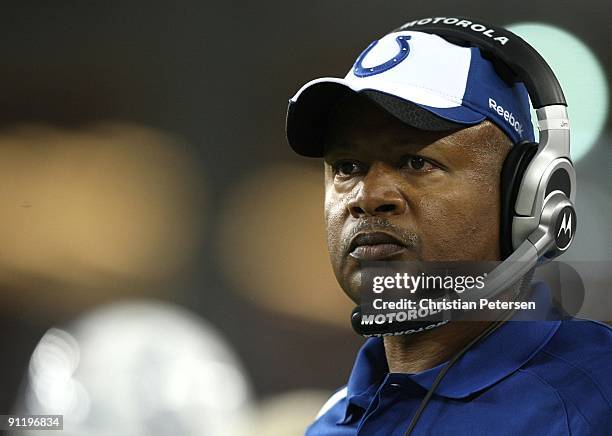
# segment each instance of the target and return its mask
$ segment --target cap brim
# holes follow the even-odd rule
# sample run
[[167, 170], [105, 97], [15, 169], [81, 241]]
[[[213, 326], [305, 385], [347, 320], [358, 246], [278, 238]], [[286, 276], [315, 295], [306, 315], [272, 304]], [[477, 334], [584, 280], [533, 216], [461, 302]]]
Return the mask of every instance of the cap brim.
[[296, 153], [308, 157], [322, 157], [324, 153], [323, 140], [327, 127], [330, 110], [343, 98], [352, 94], [361, 94], [389, 113], [408, 125], [418, 129], [430, 131], [447, 131], [459, 129], [482, 122], [486, 118], [479, 113], [463, 106], [439, 108], [418, 104], [414, 102], [380, 90], [372, 89], [354, 89], [349, 86], [344, 79], [330, 78], [314, 80], [303, 87], [289, 103], [286, 122], [286, 131], [289, 144]]

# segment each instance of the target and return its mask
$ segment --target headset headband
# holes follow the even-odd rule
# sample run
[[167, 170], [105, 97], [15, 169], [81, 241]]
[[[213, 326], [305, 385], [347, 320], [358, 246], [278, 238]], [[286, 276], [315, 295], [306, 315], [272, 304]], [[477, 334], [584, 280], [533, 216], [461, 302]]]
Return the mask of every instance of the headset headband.
[[461, 17], [433, 17], [412, 21], [403, 25], [395, 31], [415, 29], [414, 30], [438, 35], [442, 37], [456, 39], [470, 43], [484, 51], [492, 54], [495, 58], [504, 63], [519, 80], [525, 84], [533, 105], [535, 109], [553, 105], [567, 105], [561, 86], [549, 65], [533, 47], [517, 35], [505, 29], [481, 22], [477, 23], [469, 19]]

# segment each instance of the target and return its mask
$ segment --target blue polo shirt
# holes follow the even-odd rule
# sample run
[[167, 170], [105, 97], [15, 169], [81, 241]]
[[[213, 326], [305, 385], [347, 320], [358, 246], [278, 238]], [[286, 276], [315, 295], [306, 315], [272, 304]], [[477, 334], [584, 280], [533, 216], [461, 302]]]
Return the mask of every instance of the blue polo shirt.
[[[612, 329], [605, 324], [583, 320], [561, 321], [510, 321], [468, 351], [447, 373], [419, 420], [412, 435], [612, 435]], [[443, 364], [419, 373], [389, 373], [382, 338], [369, 338], [359, 352], [347, 385], [334, 394], [324, 406], [316, 420], [306, 431], [306, 435], [374, 435], [403, 436], [412, 417]]]

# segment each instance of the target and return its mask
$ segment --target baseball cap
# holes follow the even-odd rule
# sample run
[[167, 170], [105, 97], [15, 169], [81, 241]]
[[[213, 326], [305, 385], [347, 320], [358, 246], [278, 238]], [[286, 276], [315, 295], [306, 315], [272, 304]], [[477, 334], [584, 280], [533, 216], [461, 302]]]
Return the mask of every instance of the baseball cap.
[[290, 146], [300, 155], [311, 157], [323, 157], [323, 140], [330, 111], [345, 96], [356, 93], [363, 95], [400, 120], [413, 127], [425, 130], [438, 131], [457, 129], [477, 124], [487, 119], [497, 125], [515, 144], [524, 141], [534, 141], [534, 133], [531, 121], [529, 97], [523, 82], [508, 83], [498, 75], [492, 62], [484, 58], [479, 48], [456, 45], [436, 35], [414, 31], [400, 31], [391, 33], [372, 43], [361, 53], [350, 70], [344, 78], [325, 77], [308, 82], [290, 99], [287, 113], [286, 130]]

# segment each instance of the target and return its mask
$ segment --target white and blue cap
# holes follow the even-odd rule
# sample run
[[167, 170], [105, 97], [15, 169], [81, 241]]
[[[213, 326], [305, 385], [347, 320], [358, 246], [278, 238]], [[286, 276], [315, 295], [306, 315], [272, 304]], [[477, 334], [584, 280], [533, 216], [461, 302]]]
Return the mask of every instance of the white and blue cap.
[[436, 35], [413, 31], [401, 31], [391, 33], [372, 43], [360, 54], [352, 68], [344, 78], [322, 78], [311, 81], [305, 85], [290, 99], [286, 127], [289, 144], [299, 154], [311, 157], [323, 157], [323, 140], [330, 111], [340, 99], [350, 94], [362, 94], [391, 114], [412, 127], [433, 131], [453, 130], [480, 123], [486, 119], [496, 124], [515, 144], [524, 141], [534, 141], [534, 130], [531, 122], [529, 96], [523, 83], [507, 83], [497, 73], [491, 61], [484, 58], [478, 48], [461, 46], [451, 43]]

